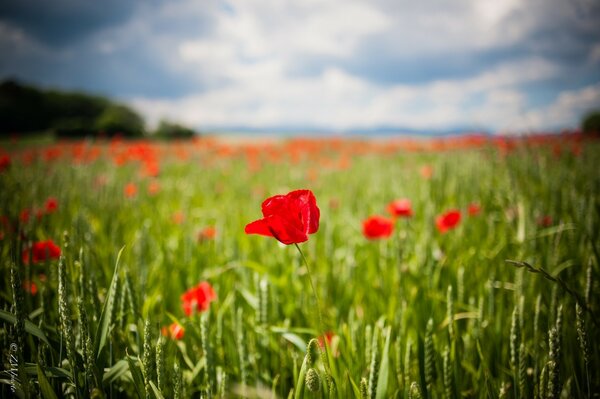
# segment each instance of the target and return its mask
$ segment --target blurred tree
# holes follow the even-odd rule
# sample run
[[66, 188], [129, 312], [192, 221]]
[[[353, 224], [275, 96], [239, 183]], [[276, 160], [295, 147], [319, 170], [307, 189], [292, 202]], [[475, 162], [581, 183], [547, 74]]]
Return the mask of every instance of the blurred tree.
[[110, 136], [117, 134], [121, 134], [125, 136], [142, 136], [144, 133], [144, 121], [139, 115], [127, 107], [122, 105], [111, 104], [110, 106], [105, 109], [96, 120], [95, 127], [98, 132], [103, 132]]
[[166, 120], [161, 120], [158, 126], [153, 135], [157, 138], [169, 139], [184, 138], [192, 138], [197, 134], [194, 130], [176, 123], [171, 122]]
[[50, 130], [61, 137], [77, 137], [95, 135], [102, 131], [109, 135], [120, 133], [126, 136], [138, 136], [144, 134], [144, 123], [141, 117], [128, 107], [114, 103], [103, 97], [74, 92], [65, 92], [54, 90], [42, 90], [22, 84], [16, 81], [9, 80], [0, 83], [0, 134], [23, 133]]
[[581, 127], [584, 132], [589, 133], [600, 133], [600, 110], [596, 110], [589, 113], [584, 117], [582, 123]]

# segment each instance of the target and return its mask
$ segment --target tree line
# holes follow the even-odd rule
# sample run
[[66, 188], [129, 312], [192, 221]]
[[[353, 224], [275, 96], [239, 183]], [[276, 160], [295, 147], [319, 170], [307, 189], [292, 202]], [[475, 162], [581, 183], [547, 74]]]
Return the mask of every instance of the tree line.
[[128, 106], [112, 101], [105, 97], [79, 92], [71, 92], [55, 90], [47, 90], [24, 84], [14, 80], [7, 80], [0, 83], [0, 135], [29, 134], [50, 131], [59, 137], [68, 138], [76, 138], [94, 136], [102, 136], [111, 137], [117, 135], [128, 137], [137, 137], [150, 136], [160, 138], [187, 138], [196, 135], [195, 131], [179, 124], [163, 120], [155, 130], [151, 131], [146, 130], [144, 119]]

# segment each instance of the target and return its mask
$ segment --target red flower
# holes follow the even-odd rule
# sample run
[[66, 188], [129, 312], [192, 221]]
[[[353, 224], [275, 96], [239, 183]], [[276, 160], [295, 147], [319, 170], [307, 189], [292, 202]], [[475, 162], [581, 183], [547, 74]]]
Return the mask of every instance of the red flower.
[[183, 212], [181, 211], [177, 211], [173, 214], [172, 219], [174, 223], [179, 225], [183, 223], [185, 220], [185, 216]]
[[388, 211], [392, 216], [399, 217], [410, 217], [414, 214], [412, 212], [411, 201], [408, 199], [397, 199], [388, 204]]
[[160, 190], [160, 186], [158, 182], [156, 181], [151, 181], [148, 186], [148, 194], [151, 195], [156, 195]]
[[469, 216], [475, 216], [479, 214], [481, 210], [481, 206], [477, 203], [470, 203], [468, 207], [468, 212]]
[[23, 263], [28, 264], [30, 251], [32, 255], [33, 263], [39, 263], [47, 260], [54, 259], [58, 259], [61, 254], [61, 249], [51, 240], [35, 242], [31, 248], [23, 251], [22, 256]]
[[200, 242], [210, 240], [215, 238], [216, 236], [216, 230], [213, 226], [209, 226], [204, 228], [198, 233], [198, 241]]
[[24, 280], [22, 284], [24, 290], [34, 296], [37, 294], [38, 290], [38, 288], [35, 282], [28, 280]]
[[437, 217], [435, 222], [437, 228], [440, 233], [445, 233], [449, 230], [455, 228], [459, 224], [461, 217], [461, 213], [459, 210], [453, 209]]
[[133, 183], [129, 183], [125, 186], [124, 190], [125, 196], [129, 198], [134, 198], [137, 193], [137, 186]]
[[546, 215], [539, 218], [538, 218], [537, 222], [538, 226], [543, 227], [548, 227], [552, 226], [553, 222], [552, 216]]
[[1, 172], [9, 168], [11, 164], [11, 160], [9, 156], [7, 155], [1, 155], [0, 158], [0, 172]]
[[318, 342], [320, 347], [323, 348], [325, 347], [325, 341], [330, 348], [333, 339], [336, 335], [333, 331], [328, 331], [318, 338]]
[[433, 174], [433, 170], [432, 166], [428, 165], [426, 165], [421, 168], [420, 172], [423, 178], [428, 179], [430, 179], [431, 178]]
[[24, 223], [28, 223], [30, 219], [31, 214], [31, 210], [29, 209], [24, 209], [20, 212], [19, 219]]
[[262, 211], [264, 218], [246, 225], [245, 230], [245, 234], [257, 234], [276, 238], [279, 241], [286, 245], [304, 242], [308, 240], [308, 235], [318, 232], [319, 225], [320, 211], [316, 204], [316, 200], [314, 194], [309, 190], [297, 190], [284, 195], [276, 195], [265, 200], [262, 204]]
[[171, 324], [172, 325], [162, 327], [161, 332], [163, 336], [168, 337], [175, 340], [179, 340], [183, 339], [185, 331], [185, 329], [179, 324], [175, 322]]
[[203, 281], [196, 286], [191, 288], [181, 295], [183, 310], [187, 316], [191, 316], [195, 311], [198, 312], [206, 311], [209, 307], [210, 302], [216, 299], [217, 297], [211, 285], [207, 282]]
[[394, 225], [393, 226], [393, 221], [382, 216], [375, 215], [377, 216], [372, 216], [367, 219], [363, 221], [363, 234], [366, 238], [371, 239], [375, 239], [388, 238], [392, 234]]
[[51, 197], [46, 200], [45, 207], [46, 213], [49, 214], [55, 212], [58, 208], [58, 201], [56, 198], [52, 197]]

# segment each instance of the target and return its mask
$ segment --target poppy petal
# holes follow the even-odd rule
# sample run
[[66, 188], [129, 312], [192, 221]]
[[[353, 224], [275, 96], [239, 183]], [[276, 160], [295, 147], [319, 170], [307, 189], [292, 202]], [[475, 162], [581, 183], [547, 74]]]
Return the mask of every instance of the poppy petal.
[[245, 234], [256, 234], [265, 236], [274, 237], [265, 219], [260, 219], [246, 225], [245, 230]]
[[278, 215], [274, 215], [266, 218], [265, 219], [272, 234], [276, 239], [286, 245], [308, 241], [308, 235], [288, 220]]

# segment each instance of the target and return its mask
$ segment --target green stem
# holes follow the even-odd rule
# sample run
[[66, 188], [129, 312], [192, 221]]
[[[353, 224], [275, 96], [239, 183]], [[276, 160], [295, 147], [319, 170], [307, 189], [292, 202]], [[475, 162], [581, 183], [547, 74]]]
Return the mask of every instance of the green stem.
[[328, 345], [323, 327], [321, 308], [319, 296], [313, 281], [312, 274], [308, 263], [306, 258], [298, 244], [294, 243], [295, 246], [299, 252], [306, 268], [308, 273], [308, 277], [315, 299], [316, 303], [318, 318], [318, 334], [320, 334], [322, 340], [327, 353], [326, 360], [327, 358], [327, 369], [329, 369], [329, 352]]

